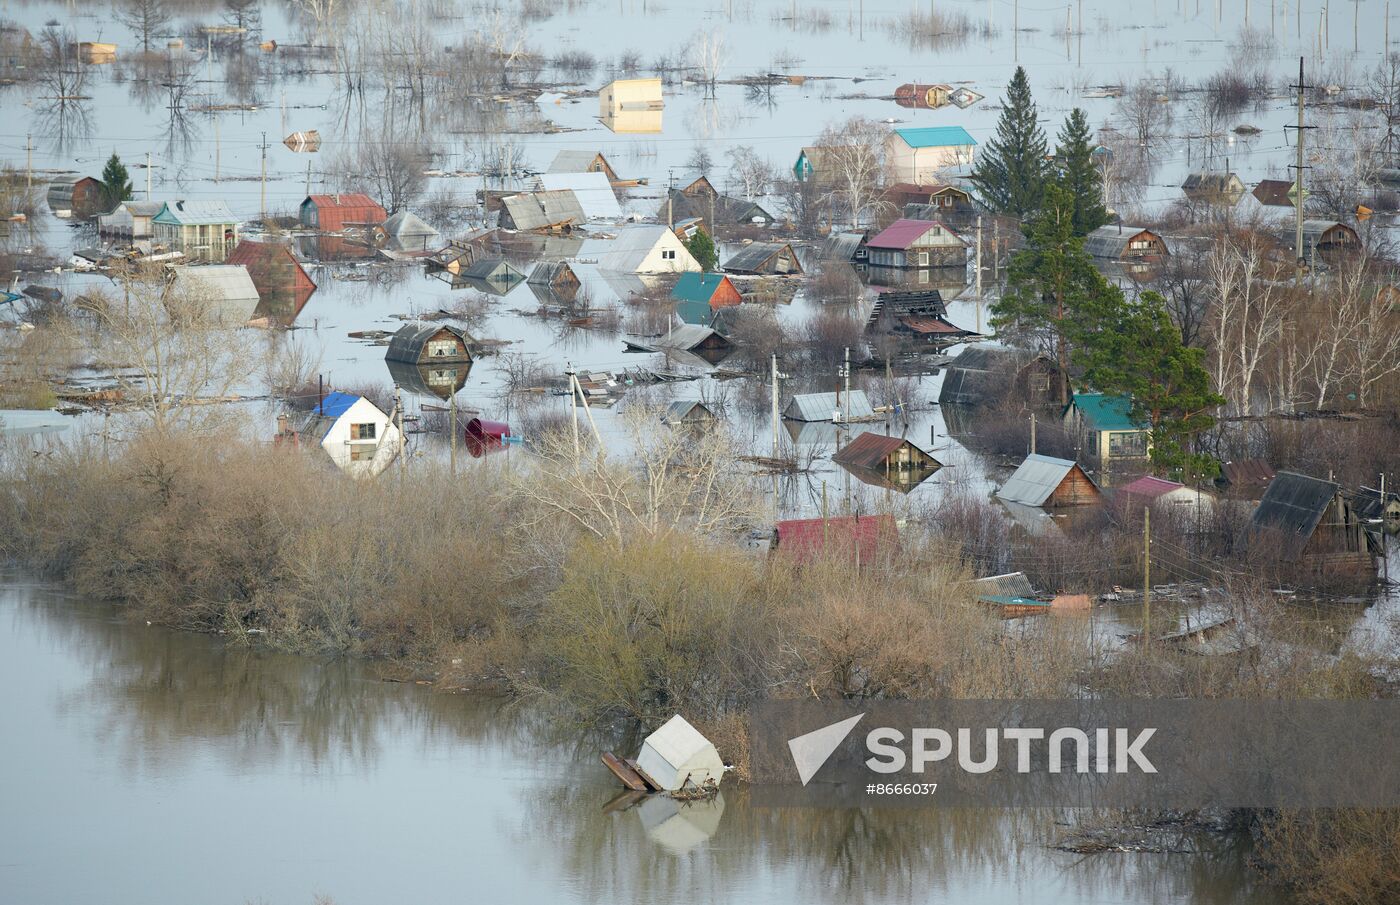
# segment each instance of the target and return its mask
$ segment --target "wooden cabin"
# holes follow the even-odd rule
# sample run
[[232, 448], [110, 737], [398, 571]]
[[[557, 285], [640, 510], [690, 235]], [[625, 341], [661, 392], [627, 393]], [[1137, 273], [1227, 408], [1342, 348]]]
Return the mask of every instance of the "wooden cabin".
[[[1357, 233], [1352, 227], [1337, 221], [1313, 220], [1305, 220], [1303, 224], [1304, 257], [1310, 264], [1318, 256], [1326, 257], [1331, 253], [1355, 251], [1361, 249], [1361, 242]], [[1284, 236], [1291, 243], [1296, 240], [1295, 232], [1289, 229]]]
[[[911, 219], [934, 220], [956, 213], [974, 212], [975, 206], [971, 195], [962, 189], [946, 183], [931, 182], [926, 184], [908, 183], [895, 183], [885, 188], [884, 199], [896, 209], [905, 209], [905, 217]], [[912, 214], [906, 209], [912, 205], [934, 212], [933, 216]]]
[[770, 243], [754, 242], [742, 249], [723, 264], [723, 269], [730, 273], [753, 275], [795, 275], [803, 273], [803, 269], [795, 251], [789, 243]]
[[956, 267], [966, 269], [968, 243], [949, 227], [940, 221], [929, 221], [900, 219], [866, 242], [869, 263], [873, 266], [900, 268]]
[[1085, 238], [1084, 249], [1092, 257], [1102, 259], [1124, 261], [1139, 259], [1155, 260], [1168, 256], [1170, 252], [1165, 242], [1159, 235], [1145, 228], [1121, 225], [1107, 225], [1094, 230]]
[[546, 288], [561, 300], [572, 301], [577, 295], [582, 285], [581, 280], [570, 263], [565, 261], [537, 262], [526, 282], [532, 287]]
[[1107, 467], [1131, 461], [1140, 461], [1147, 458], [1150, 452], [1151, 427], [1136, 420], [1131, 415], [1132, 401], [1127, 396], [1092, 393], [1075, 393], [1063, 413], [1063, 422], [1067, 430], [1084, 435], [1084, 449], [1086, 457], [1101, 467]]
[[929, 84], [907, 83], [897, 87], [895, 91], [895, 101], [899, 106], [909, 109], [937, 109], [950, 104], [950, 96], [953, 90], [949, 84]]
[[1251, 552], [1262, 557], [1302, 565], [1320, 577], [1367, 579], [1374, 577], [1375, 567], [1372, 555], [1375, 542], [1348, 498], [1336, 483], [1286, 471], [1276, 474], [1255, 511], [1246, 536]]
[[1036, 454], [1027, 456], [1008, 480], [995, 494], [998, 498], [1008, 502], [1030, 507], [1065, 508], [1099, 504], [1103, 492], [1082, 467], [1072, 461]]
[[998, 405], [1011, 401], [1031, 409], [1046, 410], [1059, 408], [1060, 367], [1050, 356], [987, 343], [979, 343], [966, 348], [947, 366], [939, 395], [939, 405], [984, 406]]
[[572, 173], [603, 173], [614, 186], [622, 181], [602, 152], [566, 149], [558, 152], [546, 172], [555, 174]]
[[701, 427], [708, 426], [717, 421], [717, 417], [711, 408], [704, 403], [697, 400], [678, 400], [670, 403], [661, 418], [662, 422], [670, 426], [680, 426]]
[[435, 322], [410, 322], [401, 327], [392, 337], [385, 354], [385, 360], [417, 365], [439, 363], [472, 362], [475, 341], [462, 329], [452, 325]]
[[47, 202], [52, 212], [59, 218], [67, 218], [72, 217], [83, 218], [104, 212], [103, 195], [103, 184], [96, 178], [89, 176], [66, 176], [57, 178], [50, 183], [47, 193]]
[[1195, 172], [1188, 174], [1181, 187], [1184, 195], [1191, 200], [1204, 203], [1227, 206], [1233, 206], [1239, 202], [1246, 193], [1245, 186], [1238, 176], [1231, 172]]
[[244, 239], [228, 254], [227, 263], [245, 266], [263, 302], [291, 302], [299, 311], [317, 287], [293, 252], [289, 243], [273, 241], [257, 241]]
[[307, 196], [299, 207], [299, 220], [303, 227], [329, 232], [339, 232], [347, 227], [381, 225], [389, 216], [382, 206], [363, 193], [343, 193], [338, 194], [315, 194]]
[[881, 472], [887, 475], [909, 472], [930, 472], [943, 466], [935, 458], [905, 438], [895, 437], [869, 432], [863, 432], [833, 455], [833, 461], [844, 466]]

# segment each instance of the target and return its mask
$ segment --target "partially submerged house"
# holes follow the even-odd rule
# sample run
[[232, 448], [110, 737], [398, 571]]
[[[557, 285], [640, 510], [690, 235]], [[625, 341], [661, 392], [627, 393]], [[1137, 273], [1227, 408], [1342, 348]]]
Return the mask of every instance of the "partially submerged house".
[[988, 343], [979, 343], [963, 349], [945, 370], [939, 396], [939, 405], [986, 406], [1015, 402], [1032, 409], [1058, 408], [1057, 388], [1060, 380], [1060, 368], [1050, 356]]
[[1220, 474], [1215, 481], [1216, 486], [1228, 496], [1239, 499], [1260, 500], [1275, 476], [1275, 469], [1260, 457], [1221, 462]]
[[1238, 176], [1232, 172], [1194, 172], [1187, 175], [1181, 187], [1184, 195], [1194, 201], [1216, 205], [1235, 206], [1246, 193], [1246, 188]]
[[1337, 483], [1285, 471], [1276, 475], [1255, 510], [1246, 538], [1251, 552], [1262, 557], [1302, 565], [1321, 576], [1363, 579], [1374, 577], [1373, 540], [1356, 511]]
[[567, 191], [573, 194], [586, 219], [614, 221], [622, 219], [623, 213], [611, 183], [605, 174], [600, 172], [580, 173], [546, 173], [539, 177], [540, 188], [546, 191]]
[[941, 175], [943, 171], [972, 164], [977, 143], [964, 127], [958, 126], [937, 126], [931, 127], [895, 129], [887, 138], [885, 144], [887, 167], [892, 178], [897, 182], [920, 183], [942, 182]]
[[1015, 618], [1032, 615], [1045, 615], [1051, 610], [1051, 603], [1037, 595], [1028, 577], [1022, 572], [1015, 572], [981, 578], [971, 582], [978, 603], [994, 608], [1002, 618]]
[[[693, 186], [686, 189], [670, 189], [661, 204], [657, 217], [671, 224], [693, 219], [699, 220], [704, 231], [711, 234], [717, 226], [767, 226], [775, 221], [775, 217], [757, 202], [725, 195], [712, 191], [702, 191]], [[710, 186], [708, 180], [703, 180], [703, 186]]]
[[917, 484], [934, 471], [942, 467], [940, 462], [906, 438], [890, 436], [866, 431], [860, 434], [833, 455], [833, 462], [846, 467], [859, 477], [862, 472], [880, 476], [895, 483]]
[[1261, 180], [1252, 193], [1255, 199], [1262, 205], [1270, 207], [1281, 207], [1290, 208], [1294, 207], [1295, 183], [1287, 180]]
[[619, 79], [604, 86], [599, 92], [599, 118], [607, 128], [617, 133], [653, 133], [661, 131], [664, 104], [661, 78]]
[[878, 293], [873, 301], [866, 323], [866, 332], [871, 335], [888, 335], [914, 343], [942, 347], [952, 345], [977, 336], [975, 332], [959, 327], [948, 320], [940, 292], [936, 290], [912, 290], [908, 291], [887, 291]]
[[712, 424], [718, 419], [713, 410], [703, 402], [696, 400], [677, 400], [670, 403], [661, 418], [662, 422], [670, 426], [679, 426], [702, 427]]
[[513, 194], [502, 198], [498, 223], [503, 229], [526, 230], [561, 230], [585, 224], [587, 217], [574, 192], [570, 190], [557, 190]]
[[893, 515], [846, 516], [779, 521], [775, 528], [771, 549], [772, 554], [799, 565], [809, 565], [827, 559], [837, 563], [869, 564], [897, 550], [899, 543], [898, 527]]
[[279, 418], [278, 442], [307, 447], [319, 446], [339, 468], [356, 477], [376, 476], [390, 465], [402, 450], [403, 438], [393, 419], [364, 397], [340, 392], [332, 392], [325, 395], [310, 412], [305, 415], [296, 429], [290, 430], [287, 415]]
[[591, 239], [585, 242], [581, 257], [594, 259], [601, 269], [629, 273], [647, 274], [699, 272], [703, 269], [673, 232], [665, 226], [636, 224], [623, 227], [612, 240]]
[[550, 174], [601, 173], [612, 183], [616, 184], [622, 181], [616, 172], [601, 152], [581, 150], [566, 150], [557, 152], [547, 171]]
[[1146, 458], [1149, 454], [1151, 427], [1133, 418], [1131, 413], [1132, 401], [1127, 396], [1093, 393], [1074, 393], [1063, 414], [1063, 421], [1067, 430], [1081, 433], [1085, 440], [1084, 451], [1087, 458], [1104, 467]]
[[222, 262], [239, 242], [239, 222], [223, 201], [190, 201], [184, 199], [165, 203], [151, 221], [153, 241], [171, 250], [182, 252], [188, 258], [210, 262]]
[[384, 223], [388, 216], [384, 208], [364, 193], [341, 193], [337, 194], [313, 194], [304, 199], [299, 208], [299, 219], [302, 227], [329, 232], [339, 232], [349, 227], [366, 227]]
[[436, 322], [408, 322], [394, 333], [386, 350], [385, 360], [417, 365], [423, 364], [472, 362], [475, 340], [464, 330], [453, 325]]
[[437, 247], [441, 235], [437, 230], [410, 211], [403, 210], [390, 215], [379, 227], [378, 234], [382, 247], [389, 251], [401, 254], [425, 256]]
[[684, 323], [673, 327], [665, 333], [654, 337], [624, 337], [625, 351], [642, 352], [685, 352], [694, 353], [704, 359], [721, 358], [732, 349], [734, 343], [710, 327]]
[[1029, 507], [1060, 508], [1093, 505], [1101, 502], [1102, 492], [1081, 466], [1073, 461], [1037, 454], [1027, 456], [1008, 480], [995, 494], [999, 499]]
[[122, 201], [112, 212], [98, 216], [99, 236], [129, 242], [148, 240], [153, 237], [152, 219], [159, 213], [163, 206], [163, 202], [147, 201]]
[[873, 266], [907, 269], [908, 268], [947, 267], [966, 268], [968, 243], [942, 221], [900, 219], [865, 242], [869, 263]]
[[533, 290], [537, 287], [547, 290], [551, 301], [573, 302], [582, 286], [582, 281], [575, 270], [575, 265], [565, 261], [543, 261], [537, 263], [532, 270], [526, 282]]
[[689, 272], [681, 274], [671, 292], [671, 298], [684, 305], [703, 305], [710, 313], [719, 308], [740, 305], [743, 300], [742, 294], [726, 274]]
[[[1338, 221], [1320, 220], [1305, 220], [1303, 224], [1304, 254], [1305, 260], [1311, 263], [1320, 255], [1325, 256], [1332, 253], [1355, 251], [1361, 248], [1361, 243], [1357, 232], [1351, 227]], [[1285, 232], [1284, 239], [1291, 245], [1296, 239], [1294, 230], [1290, 229]]]
[[1168, 256], [1170, 252], [1164, 240], [1154, 232], [1144, 228], [1117, 224], [1103, 226], [1091, 232], [1084, 240], [1084, 249], [1091, 257], [1108, 260], [1125, 261], [1142, 259], [1155, 260]]
[[931, 84], [905, 83], [895, 89], [895, 101], [899, 106], [910, 109], [936, 109], [948, 105], [953, 88], [946, 84]]
[[795, 251], [789, 243], [768, 243], [754, 242], [740, 250], [722, 265], [724, 270], [729, 273], [753, 275], [793, 275], [803, 273], [803, 269]]
[[1136, 510], [1151, 508], [1164, 514], [1180, 518], [1184, 524], [1201, 524], [1214, 513], [1216, 499], [1213, 495], [1181, 483], [1149, 475], [1145, 475], [1118, 488], [1116, 492], [1116, 499], [1126, 509]]
[[842, 232], [833, 232], [824, 243], [820, 255], [823, 261], [831, 262], [852, 263], [863, 262], [869, 259], [865, 244], [870, 233], [862, 231], [844, 231]]
[[848, 393], [832, 392], [795, 394], [783, 410], [782, 417], [789, 420], [804, 422], [844, 422], [874, 419], [875, 413], [864, 390], [852, 390]]
[[1400, 494], [1388, 490], [1383, 493], [1380, 489], [1362, 486], [1357, 491], [1353, 500], [1353, 505], [1359, 518], [1367, 525], [1378, 530], [1383, 529], [1395, 530], [1400, 524]]
[[490, 294], [503, 295], [525, 280], [527, 276], [503, 258], [483, 258], [460, 270], [457, 276], [462, 285], [473, 287]]
[[46, 199], [51, 211], [59, 218], [87, 217], [101, 212], [103, 207], [103, 183], [91, 176], [70, 175], [57, 177], [51, 182], [47, 191]]
[[247, 267], [228, 264], [211, 264], [174, 267], [172, 288], [173, 292], [195, 306], [205, 306], [221, 323], [244, 326], [252, 318], [261, 298]]
[[227, 257], [226, 263], [245, 266], [262, 302], [272, 305], [292, 308], [298, 314], [317, 287], [292, 250], [290, 243], [277, 241], [258, 241], [246, 239], [239, 243]]

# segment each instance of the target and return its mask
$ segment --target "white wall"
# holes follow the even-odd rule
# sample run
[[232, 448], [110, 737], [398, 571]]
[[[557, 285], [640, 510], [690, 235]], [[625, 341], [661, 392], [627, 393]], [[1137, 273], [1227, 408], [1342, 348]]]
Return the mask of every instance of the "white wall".
[[[386, 414], [367, 399], [361, 398], [338, 419], [321, 442], [322, 447], [338, 467], [355, 477], [372, 476], [382, 471], [392, 462], [402, 447], [402, 436]], [[376, 441], [351, 441], [351, 425], [371, 422], [376, 425]], [[373, 458], [352, 461], [352, 451], [356, 448], [375, 451]]]

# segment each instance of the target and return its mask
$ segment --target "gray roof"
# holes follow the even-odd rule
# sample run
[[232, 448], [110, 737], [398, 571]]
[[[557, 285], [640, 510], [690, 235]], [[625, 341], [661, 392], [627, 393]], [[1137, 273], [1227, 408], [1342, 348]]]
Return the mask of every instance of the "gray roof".
[[177, 267], [174, 272], [175, 285], [179, 290], [210, 295], [213, 299], [220, 302], [249, 300], [258, 301], [259, 295], [246, 266], [222, 264], [218, 265], [196, 265]]
[[1013, 474], [996, 494], [1000, 499], [1035, 507], [1042, 506], [1064, 479], [1076, 466], [1076, 462], [1032, 453], [1020, 465]]
[[1255, 536], [1288, 559], [1296, 559], [1301, 555], [1340, 489], [1338, 484], [1291, 472], [1280, 471], [1270, 483], [1254, 513], [1249, 534]]
[[155, 216], [163, 222], [173, 222], [183, 225], [218, 225], [239, 222], [224, 202], [216, 200], [182, 200], [164, 203], [162, 211]]
[[852, 390], [843, 401], [839, 399], [840, 394], [832, 392], [801, 394], [794, 395], [783, 412], [783, 417], [791, 420], [802, 421], [832, 421], [834, 414], [838, 409], [842, 411], [844, 420], [873, 417], [874, 410], [863, 390]]
[[1351, 228], [1338, 221], [1322, 220], [1304, 220], [1303, 229], [1305, 241], [1310, 244], [1318, 242], [1328, 230], [1341, 226], [1350, 232]]
[[1119, 258], [1124, 256], [1128, 249], [1129, 242], [1146, 228], [1126, 225], [1120, 226], [1115, 224], [1100, 227], [1088, 234], [1084, 241], [1084, 249], [1091, 257], [1110, 258]]
[[[401, 240], [412, 239], [412, 240], [435, 239], [439, 236], [438, 231], [414, 214], [408, 211], [398, 211], [387, 218], [382, 225], [385, 232], [388, 236]], [[416, 241], [412, 244], [418, 245], [423, 243]]]
[[470, 335], [460, 328], [449, 324], [438, 322], [409, 322], [394, 333], [385, 354], [385, 360], [414, 364], [418, 364], [429, 339], [441, 331], [446, 330], [455, 335], [468, 347], [468, 356], [474, 341]]
[[979, 405], [993, 402], [1010, 391], [1013, 383], [1021, 369], [1041, 358], [1052, 368], [1056, 367], [1052, 360], [1028, 350], [1016, 349], [991, 343], [981, 343], [967, 347], [947, 365], [940, 388], [939, 405]]
[[821, 254], [822, 260], [836, 260], [846, 262], [852, 261], [859, 247], [866, 237], [863, 232], [844, 232], [831, 234], [822, 247]]
[[573, 192], [587, 219], [616, 220], [622, 218], [622, 211], [607, 175], [601, 172], [581, 172], [577, 173], [547, 173], [540, 176], [541, 187], [546, 190], [566, 190]]
[[704, 414], [700, 415], [700, 420], [710, 420], [714, 418], [714, 414], [704, 403], [697, 400], [677, 400], [670, 403], [662, 419], [666, 424], [676, 424], [683, 423], [688, 415], [692, 415], [692, 410], [699, 408]]
[[[791, 250], [789, 243], [763, 243], [755, 242], [743, 248], [722, 264], [725, 271], [737, 273], [758, 273], [765, 272], [765, 266], [770, 259], [786, 250]], [[801, 272], [800, 261], [792, 272], [797, 273]], [[794, 251], [793, 258], [797, 259]]]
[[[525, 279], [525, 275], [503, 258], [482, 258], [461, 271], [460, 276], [464, 278], [471, 278], [496, 282], [511, 283], [517, 283]], [[500, 277], [494, 281], [492, 277]]]
[[665, 351], [672, 350], [687, 351], [698, 347], [713, 337], [719, 337], [723, 345], [730, 345], [728, 340], [711, 328], [698, 325], [682, 324], [659, 336], [642, 339], [624, 339], [628, 347], [644, 351]]
[[553, 174], [566, 173], [577, 173], [588, 172], [589, 168], [600, 155], [597, 151], [566, 149], [558, 152], [549, 167], [548, 172]]
[[557, 190], [515, 194], [502, 199], [502, 225], [509, 225], [518, 230], [540, 229], [567, 223], [582, 224], [587, 218], [577, 196], [571, 190]]

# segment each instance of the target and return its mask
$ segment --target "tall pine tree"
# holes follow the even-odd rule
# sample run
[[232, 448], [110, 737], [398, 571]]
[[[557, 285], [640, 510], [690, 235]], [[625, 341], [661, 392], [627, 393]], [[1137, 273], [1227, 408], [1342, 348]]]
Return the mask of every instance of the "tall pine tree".
[[1081, 237], [1086, 235], [1109, 221], [1102, 193], [1102, 183], [1094, 165], [1088, 120], [1083, 110], [1074, 108], [1057, 137], [1056, 161], [1059, 169], [1057, 180], [1072, 195], [1074, 232]]
[[133, 198], [133, 188], [126, 168], [114, 151], [105, 165], [100, 180], [102, 186], [100, 191], [106, 211], [114, 210], [120, 202]]
[[1008, 88], [995, 136], [982, 150], [972, 172], [971, 180], [983, 202], [997, 212], [1022, 217], [1038, 210], [1043, 196], [1048, 170], [1046, 162], [1047, 144], [1044, 133], [1037, 121], [1037, 113], [1026, 74], [1022, 67], [1018, 67]]

